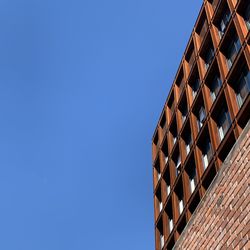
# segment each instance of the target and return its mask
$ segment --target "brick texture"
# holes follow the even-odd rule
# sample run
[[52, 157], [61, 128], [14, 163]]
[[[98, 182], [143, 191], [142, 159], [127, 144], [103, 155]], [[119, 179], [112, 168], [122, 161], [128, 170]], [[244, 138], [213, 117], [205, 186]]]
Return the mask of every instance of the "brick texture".
[[186, 249], [190, 250], [203, 249], [217, 249], [250, 250], [250, 161], [250, 124], [248, 124], [228, 156], [214, 180], [200, 204], [187, 225], [178, 241], [176, 243], [174, 249]]

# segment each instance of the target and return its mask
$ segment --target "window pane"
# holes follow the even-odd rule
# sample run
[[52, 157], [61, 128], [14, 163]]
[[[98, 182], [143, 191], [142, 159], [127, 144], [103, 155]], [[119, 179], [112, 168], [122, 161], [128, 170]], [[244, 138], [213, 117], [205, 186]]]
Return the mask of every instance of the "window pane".
[[217, 75], [212, 81], [211, 83], [210, 92], [211, 97], [213, 101], [215, 100], [217, 95], [218, 95], [221, 85], [222, 85], [221, 82], [220, 78]]
[[231, 68], [232, 64], [236, 57], [241, 46], [238, 36], [235, 34], [232, 38], [232, 40], [228, 47], [226, 54], [228, 66], [229, 70]]
[[173, 229], [173, 220], [171, 219], [169, 219], [169, 227], [170, 233]]
[[199, 112], [199, 118], [200, 122], [203, 122], [205, 118], [205, 113], [204, 108], [201, 108]]
[[246, 9], [244, 17], [248, 30], [250, 30], [250, 5], [249, 3]]
[[192, 194], [195, 189], [195, 180], [194, 179], [190, 179], [190, 189]]
[[239, 79], [238, 83], [236, 87], [236, 95], [239, 108], [240, 107], [241, 107], [244, 101], [248, 95], [250, 91], [250, 72], [245, 69], [241, 75]]

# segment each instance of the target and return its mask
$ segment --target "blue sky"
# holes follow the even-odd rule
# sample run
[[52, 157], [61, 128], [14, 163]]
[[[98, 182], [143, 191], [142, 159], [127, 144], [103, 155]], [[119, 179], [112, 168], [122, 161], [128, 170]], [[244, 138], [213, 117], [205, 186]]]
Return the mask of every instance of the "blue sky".
[[0, 202], [0, 249], [7, 250], [118, 250], [152, 250], [154, 246], [153, 203], [151, 153], [151, 138], [166, 97], [201, 5], [201, 1], [176, 1], [128, 0], [124, 1], [110, 0], [0, 0]]

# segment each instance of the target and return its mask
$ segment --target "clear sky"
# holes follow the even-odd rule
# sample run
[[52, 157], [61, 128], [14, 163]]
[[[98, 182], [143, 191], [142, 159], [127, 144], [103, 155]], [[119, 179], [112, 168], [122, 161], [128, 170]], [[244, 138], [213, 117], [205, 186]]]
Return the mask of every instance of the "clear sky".
[[151, 154], [151, 138], [195, 21], [202, 1], [136, 0], [119, 1], [115, 0], [0, 0], [0, 250], [154, 250], [153, 202]]

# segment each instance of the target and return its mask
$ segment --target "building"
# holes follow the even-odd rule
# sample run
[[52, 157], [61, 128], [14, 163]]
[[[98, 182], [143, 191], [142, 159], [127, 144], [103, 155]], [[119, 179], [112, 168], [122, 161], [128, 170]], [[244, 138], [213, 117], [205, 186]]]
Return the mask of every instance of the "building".
[[[156, 250], [167, 249], [235, 249], [246, 246], [250, 248], [249, 242], [250, 236], [250, 201], [249, 197], [250, 191], [249, 175], [250, 169], [250, 138], [249, 134], [250, 98], [250, 0], [204, 0], [199, 14], [168, 96], [152, 139], [154, 201], [155, 221], [155, 239]], [[230, 217], [223, 217], [227, 210]], [[239, 205], [238, 211], [232, 204]], [[244, 193], [238, 194], [245, 186]], [[243, 171], [240, 167], [239, 162], [244, 166]], [[247, 201], [245, 207], [241, 204]], [[220, 186], [221, 181], [225, 186]], [[217, 230], [212, 235], [213, 229]], [[196, 223], [200, 217], [200, 223]], [[236, 237], [240, 238], [236, 243]], [[234, 187], [232, 180], [236, 183]], [[195, 240], [196, 235], [200, 236]], [[231, 231], [233, 227], [236, 231]], [[233, 179], [237, 177], [241, 179]], [[207, 226], [204, 230], [203, 226]]]

